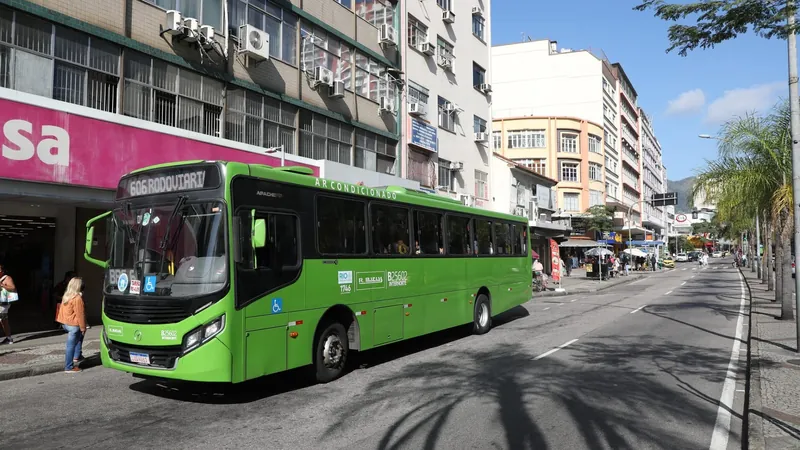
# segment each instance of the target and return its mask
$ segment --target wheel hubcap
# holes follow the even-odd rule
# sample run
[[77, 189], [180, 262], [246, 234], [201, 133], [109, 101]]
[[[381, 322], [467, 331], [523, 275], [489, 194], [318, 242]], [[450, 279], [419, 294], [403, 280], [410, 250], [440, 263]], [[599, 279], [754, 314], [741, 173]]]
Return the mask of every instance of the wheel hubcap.
[[336, 368], [340, 363], [342, 359], [344, 349], [341, 341], [337, 335], [329, 335], [325, 341], [323, 349], [323, 363], [328, 368]]
[[479, 314], [479, 324], [481, 327], [485, 327], [487, 325], [489, 316], [488, 306], [484, 303], [485, 304], [481, 304]]

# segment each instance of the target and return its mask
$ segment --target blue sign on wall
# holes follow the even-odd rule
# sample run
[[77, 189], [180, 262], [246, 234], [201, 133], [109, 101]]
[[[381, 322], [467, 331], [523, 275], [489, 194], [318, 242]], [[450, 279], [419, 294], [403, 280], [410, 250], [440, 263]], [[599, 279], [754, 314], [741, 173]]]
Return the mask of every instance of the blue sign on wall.
[[433, 152], [437, 152], [437, 128], [417, 119], [411, 118], [410, 144], [429, 150]]

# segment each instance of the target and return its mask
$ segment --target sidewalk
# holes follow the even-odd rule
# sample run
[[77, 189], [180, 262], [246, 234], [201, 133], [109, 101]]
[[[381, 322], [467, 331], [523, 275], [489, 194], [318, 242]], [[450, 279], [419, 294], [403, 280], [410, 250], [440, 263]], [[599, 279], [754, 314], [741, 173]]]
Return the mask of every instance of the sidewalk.
[[619, 276], [603, 281], [587, 278], [585, 268], [572, 269], [571, 276], [562, 278], [562, 286], [565, 292], [556, 292], [555, 289], [559, 286], [552, 279], [548, 279], [548, 291], [542, 292], [533, 292], [533, 298], [569, 295], [574, 294], [598, 292], [620, 285], [632, 282], [644, 277], [664, 272], [671, 269], [667, 269], [654, 272], [650, 271], [631, 271], [629, 276]]
[[746, 279], [750, 290], [750, 335], [748, 341], [749, 357], [748, 404], [748, 432], [749, 448], [757, 450], [772, 449], [800, 448], [800, 354], [795, 352], [796, 340], [795, 321], [783, 321], [775, 319], [780, 315], [780, 304], [773, 301], [775, 292], [766, 290], [766, 286], [747, 268], [743, 268], [742, 272]]
[[[65, 360], [66, 333], [57, 330], [53, 331], [14, 335], [14, 344], [8, 345], [0, 345], [0, 381], [63, 371]], [[80, 368], [86, 368], [101, 364], [99, 355], [101, 326], [94, 326], [87, 330], [83, 344], [83, 354], [86, 359], [81, 363]]]

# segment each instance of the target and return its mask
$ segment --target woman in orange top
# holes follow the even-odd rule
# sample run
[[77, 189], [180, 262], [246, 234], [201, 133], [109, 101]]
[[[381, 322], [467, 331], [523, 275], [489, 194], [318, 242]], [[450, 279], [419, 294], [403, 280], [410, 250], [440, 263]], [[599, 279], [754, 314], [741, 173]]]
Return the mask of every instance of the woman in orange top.
[[83, 280], [79, 277], [74, 277], [69, 282], [66, 290], [62, 298], [61, 306], [58, 313], [57, 320], [69, 334], [66, 343], [65, 368], [65, 372], [72, 373], [82, 371], [77, 365], [83, 360], [82, 351], [82, 344], [85, 332], [87, 327], [85, 315], [85, 305], [82, 297], [83, 285]]

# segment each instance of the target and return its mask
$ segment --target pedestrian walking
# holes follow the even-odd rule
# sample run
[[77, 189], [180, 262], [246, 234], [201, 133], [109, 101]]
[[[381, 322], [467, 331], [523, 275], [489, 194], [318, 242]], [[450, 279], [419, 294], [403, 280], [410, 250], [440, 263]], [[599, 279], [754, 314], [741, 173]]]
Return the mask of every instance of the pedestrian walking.
[[66, 290], [63, 296], [57, 319], [68, 333], [66, 344], [65, 365], [65, 372], [71, 373], [80, 372], [79, 364], [84, 358], [82, 354], [82, 344], [87, 327], [85, 313], [85, 305], [82, 297], [83, 289], [83, 280], [79, 277], [73, 277], [69, 282]]
[[0, 264], [0, 324], [4, 332], [4, 337], [0, 344], [13, 344], [13, 340], [9, 320], [9, 312], [11, 304], [19, 299], [16, 287], [12, 278], [6, 274], [4, 265]]

